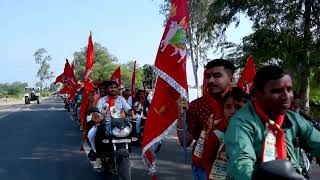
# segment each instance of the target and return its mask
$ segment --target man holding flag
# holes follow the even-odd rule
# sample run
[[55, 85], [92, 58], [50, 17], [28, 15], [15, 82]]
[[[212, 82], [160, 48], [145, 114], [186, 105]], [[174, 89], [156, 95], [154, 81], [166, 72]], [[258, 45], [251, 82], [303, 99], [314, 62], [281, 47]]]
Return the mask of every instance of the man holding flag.
[[83, 150], [83, 145], [84, 141], [86, 138], [87, 131], [86, 130], [86, 125], [87, 109], [89, 97], [89, 93], [94, 93], [94, 86], [91, 79], [90, 80], [90, 75], [92, 71], [92, 67], [94, 62], [94, 49], [92, 39], [92, 34], [90, 31], [90, 34], [88, 42], [87, 54], [87, 58], [84, 76], [84, 85], [83, 96], [80, 108], [80, 128], [85, 130], [83, 134], [83, 136], [81, 144], [81, 150]]
[[142, 142], [142, 155], [150, 173], [155, 180], [156, 176], [156, 172], [153, 149], [153, 146], [159, 142], [167, 134], [169, 130], [175, 128], [177, 120], [178, 110], [176, 103], [180, 96], [181, 96], [187, 99], [188, 96], [187, 91], [188, 88], [186, 74], [186, 32], [189, 20], [187, 11], [186, 0], [172, 0], [171, 10], [157, 55], [155, 63], [155, 71], [158, 77], [154, 95], [149, 110], [145, 126], [143, 139]]
[[[189, 108], [186, 103], [181, 100], [177, 102], [179, 102], [180, 109], [177, 128], [177, 132], [180, 144], [185, 146], [189, 146], [194, 139], [195, 141], [192, 156], [192, 172], [195, 180], [205, 180], [208, 178], [205, 169], [203, 161], [208, 161], [202, 157], [203, 155], [208, 153], [206, 152], [211, 150], [204, 148], [205, 140], [207, 140], [206, 136], [206, 132], [210, 132], [220, 124], [223, 120], [223, 111], [222, 100], [225, 94], [230, 90], [233, 74], [235, 70], [235, 67], [230, 61], [222, 59], [216, 59], [207, 63], [206, 67], [206, 72], [205, 76], [206, 78], [204, 86], [207, 87], [205, 95], [191, 102]], [[185, 137], [182, 117], [182, 113], [183, 109], [188, 109], [186, 116], [188, 128], [188, 138]]]

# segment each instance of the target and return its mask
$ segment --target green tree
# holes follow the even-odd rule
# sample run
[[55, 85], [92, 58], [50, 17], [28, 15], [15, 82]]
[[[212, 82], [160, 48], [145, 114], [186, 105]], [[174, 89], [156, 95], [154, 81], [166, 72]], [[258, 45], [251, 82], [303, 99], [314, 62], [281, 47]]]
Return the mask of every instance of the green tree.
[[156, 78], [153, 66], [148, 64], [146, 64], [142, 67], [143, 71], [143, 82], [146, 89], [153, 89], [155, 81], [155, 77]]
[[53, 60], [52, 59], [50, 55], [48, 55], [47, 49], [41, 48], [34, 53], [35, 61], [36, 63], [40, 65], [40, 66], [37, 73], [37, 77], [39, 77], [41, 84], [40, 88], [43, 89], [43, 86], [46, 80], [49, 80], [53, 78], [54, 76], [52, 71], [50, 71], [50, 66], [49, 61]]
[[297, 84], [296, 88], [302, 96], [304, 110], [309, 110], [309, 98], [311, 78], [316, 78], [311, 76], [318, 70], [320, 58], [319, 53], [319, 27], [320, 22], [319, 17], [320, 3], [313, 0], [299, 0], [295, 1], [283, 0], [247, 0], [237, 1], [233, 0], [229, 1], [217, 0], [210, 5], [205, 31], [212, 31], [221, 32], [220, 36], [223, 37], [225, 31], [231, 23], [239, 24], [241, 13], [246, 14], [253, 22], [253, 33], [243, 39], [243, 44], [236, 46], [223, 40], [217, 45], [223, 48], [234, 48], [232, 52], [227, 56], [237, 59], [244, 59], [249, 54], [253, 54], [259, 66], [263, 64], [275, 62], [288, 69], [293, 73]]
[[28, 84], [26, 83], [19, 82], [15, 82], [11, 84], [6, 83], [4, 84], [0, 84], [0, 97], [8, 97], [6, 96], [15, 97], [21, 96], [24, 92], [24, 88], [28, 86]]
[[38, 82], [37, 81], [35, 85], [38, 87], [42, 87], [43, 85], [41, 81]]
[[[93, 81], [97, 81], [101, 75], [103, 78], [103, 80], [109, 80], [113, 72], [120, 66], [121, 68], [122, 81], [125, 88], [131, 88], [131, 81], [133, 66], [134, 61], [129, 61], [128, 63], [124, 64], [117, 63], [118, 59], [115, 56], [108, 52], [107, 48], [103, 47], [100, 43], [94, 43], [94, 60], [93, 69], [91, 74], [91, 78]], [[83, 80], [83, 76], [85, 68], [86, 58], [86, 54], [87, 48], [85, 47], [80, 50], [74, 53], [75, 73], [78, 80]], [[136, 76], [137, 84], [138, 88], [142, 88], [142, 84], [141, 80], [143, 75], [142, 69], [137, 65], [136, 72]]]
[[[111, 71], [115, 67], [113, 63], [113, 62], [117, 62], [117, 58], [109, 53], [107, 49], [100, 44], [98, 43], [94, 43], [94, 63], [92, 72], [91, 77], [93, 80], [97, 80], [101, 74], [105, 80], [109, 78], [107, 72]], [[83, 80], [83, 76], [85, 68], [87, 47], [84, 47], [79, 50], [81, 51], [74, 52], [75, 73], [77, 79], [79, 80]]]

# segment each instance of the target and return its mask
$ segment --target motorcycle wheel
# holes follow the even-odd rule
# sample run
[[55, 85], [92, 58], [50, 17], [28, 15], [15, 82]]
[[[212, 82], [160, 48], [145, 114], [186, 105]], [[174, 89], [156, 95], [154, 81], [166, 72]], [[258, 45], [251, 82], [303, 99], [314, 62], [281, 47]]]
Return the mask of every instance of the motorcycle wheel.
[[125, 149], [121, 149], [117, 151], [117, 167], [119, 178], [119, 180], [131, 180], [131, 168], [129, 155], [129, 151]]
[[40, 104], [40, 101], [38, 96], [37, 99], [37, 104]]
[[25, 104], [29, 104], [29, 100], [26, 96], [25, 99]]

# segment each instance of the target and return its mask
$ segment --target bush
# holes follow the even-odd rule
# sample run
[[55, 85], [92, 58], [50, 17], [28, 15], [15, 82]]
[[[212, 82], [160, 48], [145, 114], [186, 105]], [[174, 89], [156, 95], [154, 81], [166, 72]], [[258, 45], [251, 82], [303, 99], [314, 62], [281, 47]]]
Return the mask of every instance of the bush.
[[320, 91], [314, 90], [315, 91], [311, 91], [310, 94], [310, 104], [316, 105], [320, 105]]
[[0, 83], [0, 97], [12, 97], [14, 98], [21, 97], [24, 92], [24, 88], [29, 85], [27, 83], [15, 82], [11, 84], [7, 83]]
[[42, 92], [41, 95], [43, 97], [47, 97], [51, 95], [51, 93], [49, 92]]

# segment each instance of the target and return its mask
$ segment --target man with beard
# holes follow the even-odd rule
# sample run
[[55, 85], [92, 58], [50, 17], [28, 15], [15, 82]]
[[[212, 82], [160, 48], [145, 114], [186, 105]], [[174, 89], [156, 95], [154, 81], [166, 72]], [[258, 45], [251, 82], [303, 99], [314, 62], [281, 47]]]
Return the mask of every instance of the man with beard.
[[[292, 85], [292, 80], [289, 74], [281, 68], [277, 66], [266, 66], [258, 71], [254, 79], [254, 96], [253, 101], [248, 103], [245, 107], [238, 111], [231, 119], [225, 135], [226, 152], [228, 159], [228, 179], [251, 180], [254, 169], [263, 163], [275, 160], [289, 160], [297, 172], [301, 173], [303, 164], [301, 163], [299, 153], [301, 147], [308, 149], [311, 154], [320, 157], [320, 133], [298, 113], [289, 110], [293, 96]], [[275, 171], [283, 171], [280, 169], [275, 169]]]
[[[107, 135], [106, 129], [108, 129], [110, 121], [113, 118], [118, 120], [122, 120], [124, 117], [124, 113], [131, 114], [131, 115], [134, 119], [135, 117], [134, 113], [130, 106], [122, 96], [119, 96], [118, 84], [114, 81], [110, 81], [107, 86], [107, 90], [108, 94], [105, 96], [99, 99], [97, 103], [97, 108], [99, 112], [103, 114], [105, 118], [105, 123], [106, 127], [102, 125], [99, 123], [94, 126], [91, 129], [88, 134], [89, 140], [91, 144], [93, 151], [98, 154], [97, 155], [96, 161], [95, 168], [100, 168], [102, 167], [102, 163], [100, 158], [101, 156], [100, 148], [99, 148], [101, 140]], [[95, 136], [97, 135], [98, 137]]]
[[212, 126], [217, 122], [221, 122], [221, 119], [223, 119], [223, 110], [222, 101], [224, 96], [230, 89], [235, 67], [230, 61], [222, 59], [216, 59], [207, 63], [206, 67], [207, 91], [206, 95], [191, 102], [189, 108], [188, 108], [186, 103], [181, 100], [179, 106], [180, 112], [178, 118], [177, 132], [180, 143], [182, 146], [184, 143], [183, 131], [182, 110], [183, 108], [188, 109], [187, 111], [188, 139], [185, 143], [188, 147], [194, 139], [195, 141], [192, 156], [192, 172], [195, 180], [207, 180], [207, 173], [202, 165], [204, 150], [204, 139], [205, 133], [201, 130], [209, 128], [212, 129], [213, 127], [207, 127], [208, 122], [209, 118], [213, 120]]

